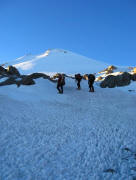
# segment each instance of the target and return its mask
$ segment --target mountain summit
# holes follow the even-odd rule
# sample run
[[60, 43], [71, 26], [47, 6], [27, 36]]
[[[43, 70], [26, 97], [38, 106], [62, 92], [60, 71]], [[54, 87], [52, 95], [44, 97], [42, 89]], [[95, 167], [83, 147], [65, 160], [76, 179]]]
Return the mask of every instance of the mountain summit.
[[94, 73], [99, 71], [107, 67], [109, 65], [108, 64], [91, 59], [69, 51], [58, 49], [50, 49], [39, 55], [28, 55], [18, 58], [10, 64], [14, 65], [22, 74], [28, 74], [36, 72], [48, 73], [51, 72], [60, 72], [69, 74], [82, 73]]

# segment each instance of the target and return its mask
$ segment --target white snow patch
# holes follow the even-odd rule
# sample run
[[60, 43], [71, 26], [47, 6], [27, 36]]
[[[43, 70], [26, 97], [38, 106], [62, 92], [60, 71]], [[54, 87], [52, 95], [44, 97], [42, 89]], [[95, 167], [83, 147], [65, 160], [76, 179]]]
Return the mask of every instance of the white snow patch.
[[4, 78], [0, 78], [0, 83], [7, 80], [9, 78], [5, 77]]

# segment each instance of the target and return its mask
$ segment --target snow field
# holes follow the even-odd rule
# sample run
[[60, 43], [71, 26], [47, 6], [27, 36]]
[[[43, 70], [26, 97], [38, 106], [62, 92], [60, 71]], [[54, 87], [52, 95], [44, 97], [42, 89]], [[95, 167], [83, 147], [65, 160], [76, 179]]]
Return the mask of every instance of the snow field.
[[[22, 86], [18, 88], [14, 85], [1, 87], [0, 92], [1, 101], [0, 108], [0, 112], [1, 116], [0, 121], [1, 126], [0, 137], [0, 179], [5, 180], [59, 180], [65, 179], [72, 180], [113, 180], [128, 180], [135, 176], [136, 176], [136, 172], [131, 168], [136, 167], [136, 161], [133, 157], [133, 153], [125, 151], [124, 148], [127, 147], [136, 153], [136, 122], [135, 118], [136, 114], [135, 108], [136, 100], [135, 94], [126, 93], [118, 89], [102, 89], [95, 85], [96, 93], [89, 93], [88, 88], [87, 81], [82, 81], [81, 86], [82, 87], [81, 91], [77, 91], [75, 82], [70, 79], [66, 79], [66, 85], [64, 88], [64, 95], [57, 94], [56, 84], [52, 83], [47, 80], [42, 79], [38, 79], [36, 85], [32, 86]], [[103, 171], [109, 168], [115, 169], [116, 173], [106, 173]]]

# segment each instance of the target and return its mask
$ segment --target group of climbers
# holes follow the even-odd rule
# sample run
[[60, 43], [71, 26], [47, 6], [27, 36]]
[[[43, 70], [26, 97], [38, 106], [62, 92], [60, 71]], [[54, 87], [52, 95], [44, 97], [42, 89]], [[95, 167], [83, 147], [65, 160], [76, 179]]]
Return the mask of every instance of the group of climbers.
[[[63, 94], [63, 87], [65, 84], [65, 75], [63, 74], [59, 74], [58, 77], [57, 83], [57, 87], [58, 93]], [[95, 75], [94, 74], [90, 74], [89, 73], [88, 78], [89, 92], [94, 92], [94, 86], [93, 86], [95, 79]], [[80, 74], [75, 74], [75, 79], [77, 83], [77, 89], [80, 90], [81, 86], [80, 85], [81, 81], [83, 78], [84, 77]]]

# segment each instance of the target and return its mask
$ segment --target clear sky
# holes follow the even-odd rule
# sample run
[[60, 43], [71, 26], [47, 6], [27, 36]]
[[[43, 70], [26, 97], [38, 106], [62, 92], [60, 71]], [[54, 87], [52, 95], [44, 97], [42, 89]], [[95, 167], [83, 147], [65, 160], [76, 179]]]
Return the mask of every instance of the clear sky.
[[43, 53], [46, 50], [50, 48], [59, 48], [69, 50], [94, 59], [107, 62], [111, 64], [136, 66], [136, 0], [0, 0], [0, 62], [9, 61], [28, 53], [35, 54]]

